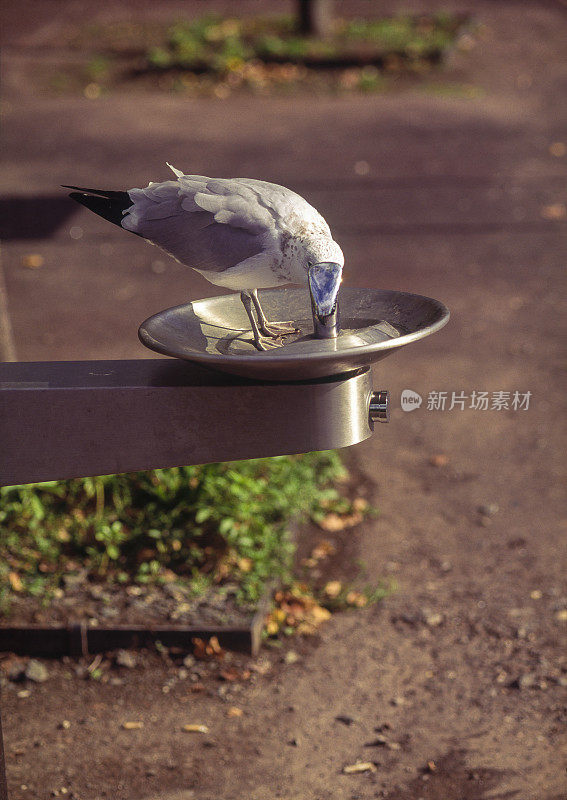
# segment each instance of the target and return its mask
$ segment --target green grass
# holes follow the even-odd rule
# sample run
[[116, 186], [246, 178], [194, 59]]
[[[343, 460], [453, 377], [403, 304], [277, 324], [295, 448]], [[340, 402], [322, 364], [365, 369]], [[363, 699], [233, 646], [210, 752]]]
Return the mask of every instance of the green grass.
[[440, 59], [445, 51], [454, 42], [463, 21], [461, 16], [446, 14], [435, 14], [418, 17], [404, 15], [376, 20], [357, 19], [349, 21], [338, 20], [334, 35], [325, 41], [303, 36], [296, 31], [294, 18], [290, 16], [241, 18], [227, 18], [211, 15], [177, 23], [170, 28], [163, 43], [149, 48], [147, 52], [148, 65], [162, 69], [173, 68], [211, 72], [221, 74], [241, 69], [244, 64], [253, 61], [284, 61], [294, 63], [308, 63], [315, 60], [320, 67], [326, 61], [339, 63], [344, 56], [361, 57], [363, 63], [394, 55], [409, 65], [427, 59]]
[[336, 452], [208, 465], [0, 488], [0, 606], [7, 609], [13, 596], [32, 595], [47, 601], [63, 581], [64, 576], [86, 570], [90, 580], [112, 583], [158, 583], [182, 580], [202, 590], [212, 582], [238, 581], [240, 601], [252, 602], [258, 599], [268, 578], [289, 579], [294, 548], [289, 533], [290, 522], [298, 517], [320, 519], [330, 511], [345, 512], [351, 507], [334, 485], [347, 475]]
[[336, 19], [332, 35], [324, 40], [299, 34], [295, 16], [262, 15], [245, 17], [227, 17], [211, 14], [194, 18], [188, 16], [174, 23], [139, 21], [75, 25], [54, 36], [54, 44], [82, 53], [85, 59], [82, 67], [59, 65], [55, 71], [42, 73], [39, 81], [57, 93], [82, 91], [92, 100], [114, 86], [136, 84], [198, 96], [215, 96], [222, 99], [240, 90], [263, 94], [272, 92], [289, 94], [304, 90], [317, 94], [342, 93], [346, 91], [385, 92], [398, 76], [420, 76], [433, 70], [441, 63], [449, 49], [456, 45], [465, 28], [470, 29], [467, 16], [457, 13], [434, 13], [418, 15], [401, 14], [379, 19]]
[[453, 43], [458, 25], [457, 18], [447, 13], [424, 17], [400, 16], [375, 20], [358, 19], [346, 23], [342, 31], [343, 40], [371, 43], [375, 45], [378, 51], [402, 53], [411, 58], [421, 58], [441, 53]]

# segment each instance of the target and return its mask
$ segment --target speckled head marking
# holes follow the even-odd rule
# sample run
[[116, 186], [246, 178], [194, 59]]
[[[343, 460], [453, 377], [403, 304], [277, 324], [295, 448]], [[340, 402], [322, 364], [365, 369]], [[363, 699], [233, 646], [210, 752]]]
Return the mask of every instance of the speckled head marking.
[[294, 228], [293, 233], [284, 230], [280, 237], [280, 245], [282, 256], [280, 269], [290, 276], [290, 280], [295, 283], [307, 283], [307, 270], [311, 265], [321, 262], [334, 262], [344, 266], [344, 256], [341, 249], [328, 232], [321, 226], [308, 222]]

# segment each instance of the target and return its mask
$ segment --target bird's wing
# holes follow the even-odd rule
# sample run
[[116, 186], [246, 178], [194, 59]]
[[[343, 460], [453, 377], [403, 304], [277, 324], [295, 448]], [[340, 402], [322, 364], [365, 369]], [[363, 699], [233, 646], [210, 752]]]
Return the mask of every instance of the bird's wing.
[[256, 193], [260, 204], [266, 207], [275, 218], [280, 229], [286, 229], [293, 233], [307, 224], [311, 225], [317, 230], [326, 235], [331, 236], [329, 225], [319, 212], [301, 196], [289, 189], [283, 186], [255, 179], [240, 178], [235, 180], [243, 187], [247, 188]]
[[128, 193], [133, 203], [124, 215], [122, 226], [161, 247], [181, 262], [196, 269], [214, 272], [222, 272], [273, 247], [275, 220], [270, 210], [259, 201], [258, 193], [235, 179], [213, 179], [203, 176], [182, 175], [176, 170], [177, 180], [149, 184], [145, 189], [131, 189]]

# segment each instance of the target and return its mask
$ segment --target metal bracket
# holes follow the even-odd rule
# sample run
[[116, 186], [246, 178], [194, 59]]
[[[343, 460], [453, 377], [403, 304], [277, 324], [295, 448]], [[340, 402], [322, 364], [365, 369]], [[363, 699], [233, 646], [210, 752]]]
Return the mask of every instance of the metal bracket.
[[368, 438], [374, 427], [368, 408], [372, 391], [370, 369], [327, 378], [289, 383], [261, 382], [212, 372], [192, 364], [172, 359], [108, 361], [0, 363], [0, 486], [76, 477], [288, 454], [346, 447]]

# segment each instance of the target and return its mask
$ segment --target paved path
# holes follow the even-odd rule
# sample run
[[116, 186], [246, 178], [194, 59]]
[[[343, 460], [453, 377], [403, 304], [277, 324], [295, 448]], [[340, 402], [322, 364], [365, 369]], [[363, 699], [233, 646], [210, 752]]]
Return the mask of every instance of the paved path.
[[[303, 99], [234, 98], [223, 102], [145, 95], [113, 95], [98, 101], [10, 97], [5, 123], [5, 195], [21, 200], [20, 213], [37, 214], [30, 198], [60, 198], [59, 182], [120, 188], [167, 176], [165, 160], [197, 173], [250, 175], [286, 184], [308, 197], [327, 217], [347, 256], [347, 283], [428, 294], [446, 302], [453, 314], [450, 325], [427, 341], [407, 349], [375, 368], [375, 386], [390, 388], [396, 406], [401, 390], [463, 392], [532, 391], [530, 411], [417, 411], [409, 416], [396, 407], [391, 423], [346, 456], [382, 511], [360, 534], [360, 551], [370, 582], [390, 571], [400, 589], [383, 607], [333, 618], [316, 649], [306, 648], [302, 663], [246, 691], [246, 716], [230, 727], [210, 699], [195, 697], [194, 706], [218, 731], [216, 750], [180, 749], [176, 736], [179, 707], [164, 704], [159, 688], [146, 701], [157, 722], [144, 731], [143, 748], [164, 789], [195, 791], [200, 800], [211, 798], [389, 798], [505, 797], [546, 800], [563, 796], [561, 676], [567, 672], [560, 615], [566, 598], [564, 532], [560, 525], [563, 457], [558, 445], [564, 389], [559, 380], [562, 284], [567, 253], [565, 219], [567, 163], [554, 143], [565, 141], [567, 75], [558, 55], [566, 18], [554, 4], [479, 3], [478, 13], [487, 28], [481, 45], [453, 62], [449, 78], [481, 86], [482, 95], [468, 100], [413, 91], [399, 96]], [[53, 230], [39, 239], [8, 239], [3, 247], [7, 290], [18, 356], [24, 359], [148, 357], [135, 336], [138, 323], [159, 308], [215, 293], [214, 288], [140, 241], [63, 202], [47, 200], [38, 208]], [[95, 773], [107, 796], [156, 796], [152, 780], [143, 777], [142, 751], [127, 756], [109, 739], [98, 744]], [[134, 714], [139, 700], [134, 679], [117, 700], [111, 689], [102, 690], [95, 716], [112, 719], [115, 702]], [[399, 753], [363, 747], [380, 724], [404, 745]], [[19, 705], [6, 720], [8, 745], [25, 737], [29, 718]], [[37, 751], [48, 783], [60, 779], [55, 742]], [[342, 765], [371, 757], [381, 764], [374, 775], [341, 776]], [[128, 786], [118, 793], [110, 775], [129, 759]], [[522, 674], [535, 675], [533, 687], [522, 692], [509, 686]], [[35, 252], [45, 259], [39, 270], [22, 267], [22, 258]], [[79, 714], [84, 698], [79, 687], [68, 712]], [[500, 508], [488, 521], [477, 508], [493, 504]], [[334, 721], [341, 712], [357, 719], [349, 728]], [[24, 771], [15, 765], [10, 780], [19, 786]], [[422, 772], [431, 759], [438, 765], [437, 774]], [[444, 623], [430, 626], [431, 613], [440, 613]], [[163, 768], [167, 756], [176, 762], [174, 773]]]

